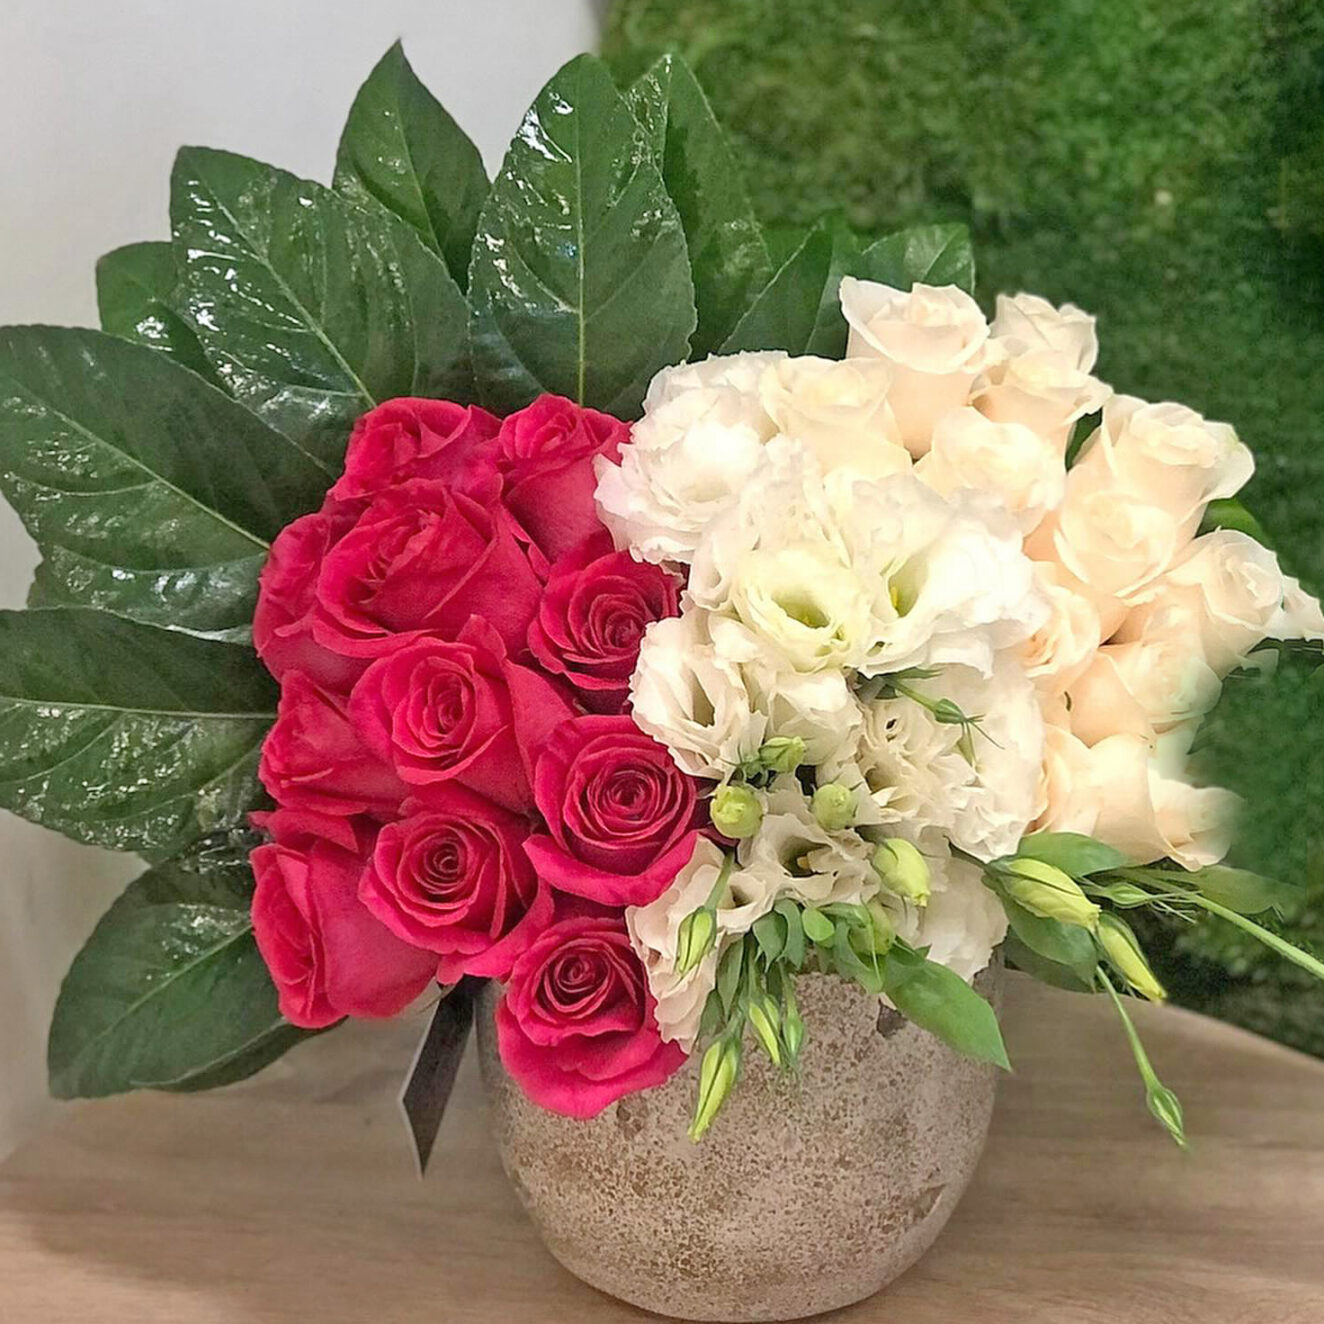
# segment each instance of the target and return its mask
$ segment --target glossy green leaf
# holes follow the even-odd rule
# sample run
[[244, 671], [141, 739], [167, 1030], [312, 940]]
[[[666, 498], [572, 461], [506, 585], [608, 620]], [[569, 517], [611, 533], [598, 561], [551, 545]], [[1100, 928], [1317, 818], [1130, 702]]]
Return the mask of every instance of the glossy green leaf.
[[253, 880], [246, 868], [198, 875], [167, 862], [137, 878], [101, 920], [66, 976], [54, 1014], [48, 1049], [50, 1088], [58, 1098], [97, 1097], [139, 1088], [195, 1089], [229, 1083], [260, 1069], [304, 1036], [280, 1017], [275, 989], [253, 939], [249, 912]]
[[416, 76], [398, 41], [375, 67], [355, 98], [339, 145], [334, 188], [355, 201], [373, 200], [409, 223], [428, 247], [441, 256], [459, 287], [466, 287], [474, 233], [489, 185], [480, 154], [469, 138]]
[[1274, 908], [1284, 909], [1300, 898], [1301, 889], [1247, 870], [1214, 864], [1188, 874], [1178, 876], [1178, 880], [1196, 888], [1202, 895], [1240, 914], [1255, 915]]
[[88, 605], [180, 630], [242, 638], [251, 626], [257, 578], [271, 541], [288, 522], [320, 504], [332, 473], [213, 386], [156, 351], [103, 333], [72, 328], [18, 327], [0, 329], [0, 487], [44, 552], [38, 593], [42, 602]]
[[479, 393], [498, 413], [521, 407], [542, 392], [554, 392], [624, 418], [637, 416], [648, 382], [660, 368], [686, 359], [696, 314], [685, 235], [643, 132], [600, 60], [582, 55], [557, 72], [527, 113], [493, 185], [481, 217], [471, 270], [472, 342]]
[[1014, 932], [1009, 932], [1003, 944], [1003, 953], [1010, 966], [1049, 986], [1077, 993], [1091, 993], [1099, 991], [1085, 983], [1068, 967], [1045, 958], [1021, 941]]
[[1023, 838], [1016, 852], [1019, 857], [1031, 858], [1056, 867], [1071, 876], [1078, 878], [1121, 867], [1128, 861], [1120, 851], [1087, 835], [1068, 832], [1041, 832]]
[[784, 916], [774, 911], [763, 916], [755, 922], [752, 929], [765, 962], [770, 964], [778, 960], [786, 949], [788, 934], [788, 923]]
[[58, 608], [24, 612], [0, 611], [0, 807], [84, 842], [164, 859], [194, 839], [239, 825], [260, 796], [256, 773], [261, 742], [275, 715], [277, 688], [249, 649], [138, 624], [110, 614], [78, 608]]
[[745, 963], [746, 947], [742, 939], [731, 944], [723, 953], [719, 961], [716, 979], [716, 988], [723, 1010], [729, 1014], [735, 1001], [740, 985]]
[[99, 259], [96, 269], [96, 287], [101, 328], [108, 333], [156, 348], [186, 367], [215, 382], [214, 372], [192, 327], [179, 309], [178, 278], [173, 247], [169, 242], [140, 242], [116, 249]]
[[972, 294], [975, 283], [975, 260], [968, 229], [959, 223], [912, 227], [883, 237], [865, 249], [854, 263], [852, 274], [864, 279], [880, 282], [907, 291], [918, 283], [936, 286], [955, 285]]
[[756, 297], [722, 346], [722, 353], [780, 349], [795, 355], [806, 354], [829, 358], [841, 358], [846, 346], [846, 326], [840, 312], [838, 293], [841, 278], [850, 270], [856, 247], [850, 233], [836, 218], [826, 218], [811, 229]]
[[381, 207], [359, 207], [330, 190], [248, 158], [202, 148], [184, 148], [177, 157], [172, 181], [171, 216], [188, 309], [208, 356], [233, 395], [328, 466], [339, 469], [353, 420], [379, 402], [400, 396], [467, 398], [471, 387], [464, 296], [437, 255], [427, 249], [410, 226]]
[[884, 975], [886, 995], [907, 1019], [941, 1039], [950, 1046], [967, 1055], [1006, 1069], [1010, 1067], [995, 1011], [983, 997], [951, 970], [914, 954], [894, 949], [886, 962]]
[[626, 98], [651, 143], [668, 192], [678, 212], [686, 236], [699, 322], [691, 341], [691, 354], [698, 358], [716, 350], [729, 335], [756, 295], [773, 275], [765, 240], [745, 191], [738, 162], [693, 72], [682, 59], [668, 54], [631, 86]]
[[798, 970], [803, 967], [807, 951], [807, 944], [803, 925], [801, 908], [795, 901], [788, 897], [778, 901], [774, 910], [786, 920], [787, 934], [784, 949], [784, 958], [793, 970]]
[[1083, 928], [1033, 914], [1008, 897], [1001, 897], [1012, 930], [1023, 943], [1043, 958], [1065, 967], [1086, 987], [1091, 987], [1098, 964], [1098, 954], [1093, 937]]

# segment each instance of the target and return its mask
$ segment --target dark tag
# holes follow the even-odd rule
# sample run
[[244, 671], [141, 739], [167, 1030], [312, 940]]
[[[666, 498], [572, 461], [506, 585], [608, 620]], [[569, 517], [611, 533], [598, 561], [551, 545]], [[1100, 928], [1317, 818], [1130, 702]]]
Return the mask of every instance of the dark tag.
[[442, 999], [420, 1044], [400, 1096], [400, 1103], [412, 1140], [420, 1177], [425, 1173], [456, 1078], [473, 1022], [475, 996], [481, 981], [466, 977]]

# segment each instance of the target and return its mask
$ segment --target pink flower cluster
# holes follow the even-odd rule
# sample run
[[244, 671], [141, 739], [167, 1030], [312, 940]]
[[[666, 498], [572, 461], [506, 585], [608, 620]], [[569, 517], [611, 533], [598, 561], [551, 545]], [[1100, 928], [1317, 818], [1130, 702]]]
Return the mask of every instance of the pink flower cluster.
[[253, 852], [255, 935], [291, 1023], [320, 1028], [346, 1016], [393, 1016], [435, 981], [450, 984], [468, 974], [507, 982], [497, 1028], [506, 1065], [536, 1102], [575, 1116], [593, 1115], [622, 1094], [662, 1082], [684, 1058], [659, 1036], [644, 974], [626, 936], [623, 907], [654, 901], [691, 855], [700, 823], [697, 786], [627, 714], [628, 685], [646, 625], [678, 611], [678, 583], [670, 573], [616, 551], [595, 512], [593, 461], [616, 456], [629, 428], [614, 418], [548, 395], [507, 419], [444, 401], [399, 399], [372, 410], [353, 429], [344, 470], [320, 511], [297, 520], [278, 536], [264, 571], [253, 631], [258, 652], [282, 686], [279, 713], [262, 751], [261, 777], [277, 808], [254, 817], [268, 839]]

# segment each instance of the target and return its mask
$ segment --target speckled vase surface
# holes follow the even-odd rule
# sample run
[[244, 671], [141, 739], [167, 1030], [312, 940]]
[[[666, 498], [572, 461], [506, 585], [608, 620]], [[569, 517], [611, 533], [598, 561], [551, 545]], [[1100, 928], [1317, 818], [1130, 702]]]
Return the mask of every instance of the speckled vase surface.
[[[739, 1322], [796, 1320], [852, 1304], [879, 1291], [923, 1255], [946, 1223], [974, 1173], [985, 1142], [994, 1100], [996, 1069], [973, 1063], [836, 976], [803, 976], [796, 987], [807, 1031], [799, 1079], [786, 1079], [748, 1041], [741, 1083], [703, 1142], [695, 1146], [686, 1135], [697, 1086], [698, 1057], [664, 1086], [625, 1098], [588, 1123], [545, 1112], [528, 1101], [500, 1066], [492, 1015], [498, 992], [489, 988], [478, 1017], [482, 1067], [495, 1135], [506, 1171], [550, 1251], [568, 1270], [602, 1291], [672, 1319]], [[994, 996], [1001, 972], [994, 966], [975, 982], [985, 996]]]

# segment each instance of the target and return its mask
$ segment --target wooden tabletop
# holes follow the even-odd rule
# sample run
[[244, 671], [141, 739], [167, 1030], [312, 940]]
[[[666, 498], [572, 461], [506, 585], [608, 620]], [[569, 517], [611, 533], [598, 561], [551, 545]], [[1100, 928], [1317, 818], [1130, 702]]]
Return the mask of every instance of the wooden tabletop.
[[[138, 1096], [68, 1107], [48, 1130], [0, 1166], [0, 1322], [22, 1324], [622, 1324], [653, 1319], [585, 1288], [559, 1268], [542, 1248], [506, 1184], [489, 1140], [472, 1062], [467, 1062], [427, 1181], [415, 1177], [394, 1097], [422, 1022], [351, 1027], [304, 1045], [258, 1080], [207, 1097]], [[1009, 999], [1006, 1031], [1017, 1074], [1004, 1081], [988, 1150], [972, 1189], [933, 1250], [881, 1297], [830, 1317], [837, 1324], [1320, 1324], [1324, 1319], [1324, 1064], [1183, 1011], [1142, 1007], [1137, 1018], [1158, 1069], [1185, 1102], [1193, 1152], [1182, 1154], [1149, 1121], [1131, 1062], [1106, 1001], [1059, 993], [1015, 979]]]

